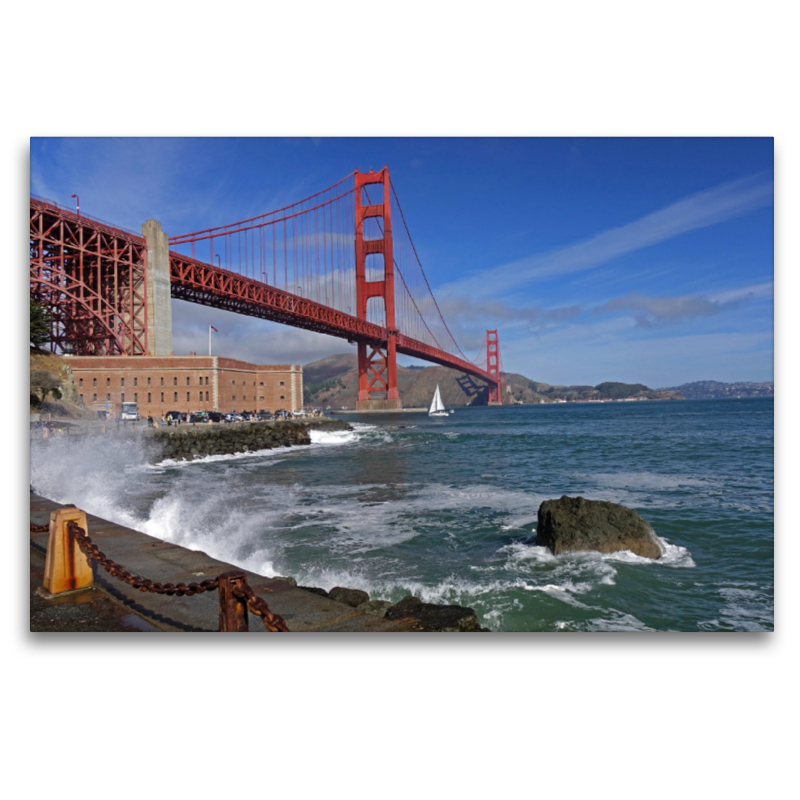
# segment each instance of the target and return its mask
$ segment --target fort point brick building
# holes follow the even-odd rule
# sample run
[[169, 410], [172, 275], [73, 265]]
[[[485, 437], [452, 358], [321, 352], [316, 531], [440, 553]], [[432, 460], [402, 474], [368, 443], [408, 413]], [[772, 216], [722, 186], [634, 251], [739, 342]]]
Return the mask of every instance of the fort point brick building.
[[123, 402], [137, 402], [140, 416], [158, 417], [169, 411], [189, 412], [208, 411], [252, 411], [284, 409], [291, 412], [303, 407], [303, 373], [301, 365], [257, 365], [226, 357], [189, 355], [181, 356], [69, 356], [68, 361], [80, 398], [89, 410], [108, 410], [109, 416], [118, 414]]

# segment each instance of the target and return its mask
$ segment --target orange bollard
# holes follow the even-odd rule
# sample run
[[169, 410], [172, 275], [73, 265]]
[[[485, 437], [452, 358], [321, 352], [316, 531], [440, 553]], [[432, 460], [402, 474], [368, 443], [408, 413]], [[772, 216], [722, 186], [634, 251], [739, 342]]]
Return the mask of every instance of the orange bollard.
[[86, 513], [76, 508], [64, 508], [51, 512], [49, 537], [45, 565], [43, 587], [52, 594], [57, 594], [94, 585], [93, 575], [90, 558], [81, 551], [67, 527], [68, 522], [73, 521], [87, 531]]

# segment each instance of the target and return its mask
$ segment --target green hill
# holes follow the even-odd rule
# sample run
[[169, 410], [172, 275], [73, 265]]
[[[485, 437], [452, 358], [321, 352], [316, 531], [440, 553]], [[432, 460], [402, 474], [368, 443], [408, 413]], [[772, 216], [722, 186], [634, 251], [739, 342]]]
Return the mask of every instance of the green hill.
[[[488, 400], [488, 388], [482, 381], [455, 370], [439, 366], [421, 367], [403, 367], [398, 365], [398, 387], [404, 407], [428, 407], [438, 383], [445, 406], [487, 405]], [[582, 385], [558, 386], [532, 380], [520, 374], [504, 373], [503, 378], [506, 384], [503, 404], [550, 403], [563, 400], [572, 401], [637, 398], [646, 399], [682, 399], [680, 393], [673, 391], [654, 391], [643, 385], [606, 382], [595, 387]], [[327, 357], [304, 366], [304, 402], [306, 406], [355, 409], [358, 390], [357, 355], [352, 352]]]

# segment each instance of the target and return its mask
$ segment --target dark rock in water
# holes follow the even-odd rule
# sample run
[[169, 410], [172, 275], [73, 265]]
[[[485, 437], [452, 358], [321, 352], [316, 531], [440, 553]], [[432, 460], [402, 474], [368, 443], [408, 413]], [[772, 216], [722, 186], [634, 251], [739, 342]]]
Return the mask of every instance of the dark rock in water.
[[318, 587], [300, 586], [296, 587], [309, 592], [311, 592], [320, 596], [327, 597], [329, 596], [328, 591]]
[[455, 605], [445, 605], [423, 604], [421, 622], [424, 631], [447, 631], [472, 632], [481, 630], [479, 622], [475, 613], [472, 609]]
[[453, 605], [440, 605], [424, 603], [417, 597], [409, 596], [404, 598], [386, 611], [385, 618], [390, 619], [404, 619], [409, 618], [417, 620], [420, 630], [427, 631], [469, 632], [481, 630], [477, 617], [472, 609]]
[[293, 586], [297, 587], [297, 583], [295, 578], [287, 576], [286, 577], [282, 576], [276, 576], [269, 579], [272, 580], [281, 581]]
[[386, 612], [385, 616], [389, 619], [398, 619], [411, 616], [421, 618], [421, 612], [422, 602], [420, 598], [413, 596], [406, 596], [397, 603], [389, 608]]
[[273, 421], [257, 423], [247, 423], [221, 427], [210, 425], [162, 428], [153, 431], [147, 435], [154, 445], [151, 461], [168, 458], [191, 460], [213, 454], [250, 452], [277, 447], [287, 447], [311, 444], [310, 429], [335, 430], [353, 430], [348, 423], [338, 420], [317, 419], [305, 422], [297, 421]]
[[329, 591], [328, 596], [333, 600], [346, 604], [355, 608], [361, 604], [369, 601], [369, 597], [368, 593], [360, 590], [350, 589], [342, 587], [335, 587]]
[[579, 497], [562, 496], [559, 500], [547, 500], [540, 504], [535, 545], [548, 547], [554, 555], [570, 552], [590, 550], [605, 553], [628, 550], [640, 556], [657, 560], [663, 553], [650, 524], [635, 512], [622, 506], [604, 501], [594, 501]]
[[386, 611], [393, 605], [390, 601], [380, 600], [370, 600], [359, 605], [355, 608], [360, 611], [382, 617], [384, 616]]

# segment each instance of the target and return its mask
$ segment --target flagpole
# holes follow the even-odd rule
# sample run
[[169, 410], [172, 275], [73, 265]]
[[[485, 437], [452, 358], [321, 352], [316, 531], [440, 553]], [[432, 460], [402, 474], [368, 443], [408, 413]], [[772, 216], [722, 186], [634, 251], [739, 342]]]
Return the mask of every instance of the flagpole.
[[209, 351], [209, 356], [211, 356], [211, 326], [209, 323], [208, 339], [209, 337], [209, 348], [208, 353]]

